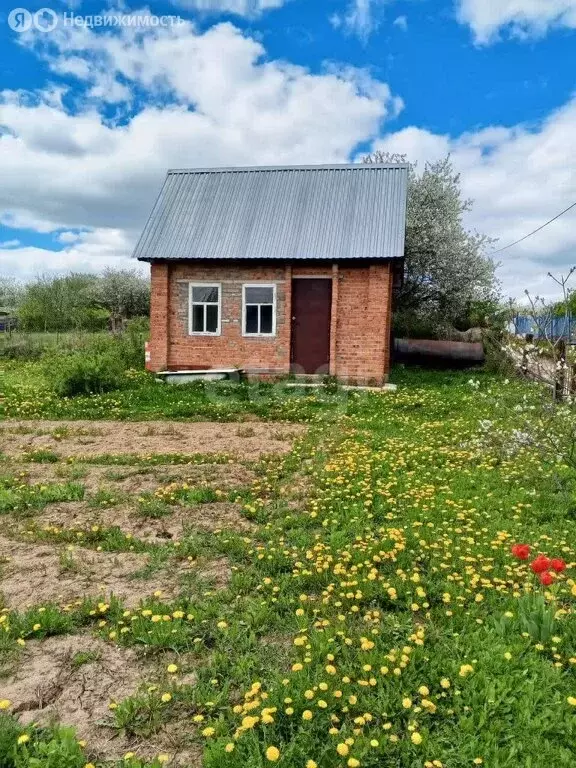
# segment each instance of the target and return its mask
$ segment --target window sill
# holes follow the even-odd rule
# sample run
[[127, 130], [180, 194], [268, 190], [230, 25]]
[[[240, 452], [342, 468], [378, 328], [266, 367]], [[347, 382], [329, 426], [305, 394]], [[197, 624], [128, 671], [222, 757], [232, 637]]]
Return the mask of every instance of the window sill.
[[277, 337], [277, 335], [273, 333], [271, 334], [248, 333], [244, 333], [241, 335], [245, 338], [254, 338], [269, 339], [273, 339]]

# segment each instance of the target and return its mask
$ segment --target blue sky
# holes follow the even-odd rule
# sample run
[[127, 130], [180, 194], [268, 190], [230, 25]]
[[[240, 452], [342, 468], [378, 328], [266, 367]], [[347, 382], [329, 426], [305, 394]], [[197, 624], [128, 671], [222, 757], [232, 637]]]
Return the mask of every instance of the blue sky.
[[[59, 16], [56, 29], [18, 32], [8, 26], [10, 5], [0, 15], [1, 86], [0, 115], [0, 273], [26, 279], [45, 272], [124, 266], [168, 167], [286, 163], [341, 162], [357, 159], [363, 151], [379, 148], [403, 153], [421, 165], [451, 152], [466, 194], [476, 201], [467, 224], [508, 244], [576, 201], [576, 0], [205, 0], [177, 0], [136, 5], [50, 1], [23, 6], [31, 12], [47, 6]], [[576, 215], [574, 211], [538, 235], [501, 255], [500, 275], [505, 293], [519, 295], [524, 288], [549, 294], [546, 272], [566, 269], [576, 258]], [[95, 15], [180, 16], [181, 23], [167, 26], [113, 27], [65, 26], [63, 13], [89, 18]]]

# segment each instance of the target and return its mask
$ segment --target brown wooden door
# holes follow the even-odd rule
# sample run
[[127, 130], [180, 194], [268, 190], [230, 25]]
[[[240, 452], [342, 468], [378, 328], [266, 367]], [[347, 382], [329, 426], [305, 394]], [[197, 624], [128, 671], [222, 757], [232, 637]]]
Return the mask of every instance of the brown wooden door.
[[317, 278], [292, 280], [292, 347], [291, 354], [292, 368], [296, 373], [325, 374], [329, 373], [332, 279]]

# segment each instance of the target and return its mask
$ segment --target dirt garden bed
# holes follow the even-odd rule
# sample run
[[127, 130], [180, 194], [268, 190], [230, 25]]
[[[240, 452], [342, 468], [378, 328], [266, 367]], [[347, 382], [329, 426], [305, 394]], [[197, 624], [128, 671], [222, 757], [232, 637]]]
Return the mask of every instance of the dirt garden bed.
[[31, 484], [60, 483], [73, 478], [82, 483], [88, 493], [93, 493], [105, 486], [124, 493], [141, 493], [145, 491], [153, 491], [161, 485], [173, 482], [187, 483], [191, 486], [202, 486], [226, 491], [231, 489], [249, 486], [257, 476], [252, 470], [238, 463], [181, 465], [161, 465], [153, 467], [141, 467], [118, 464], [107, 466], [89, 464], [73, 465], [54, 463], [38, 463], [13, 460], [5, 468], [22, 478], [22, 482]]
[[144, 517], [128, 506], [123, 506], [106, 509], [92, 509], [84, 502], [63, 502], [49, 505], [44, 511], [34, 517], [34, 524], [41, 529], [61, 529], [85, 531], [96, 525], [103, 528], [118, 526], [123, 533], [145, 542], [162, 542], [168, 540], [180, 540], [187, 530], [206, 531], [212, 532], [225, 529], [243, 532], [251, 532], [256, 527], [242, 515], [240, 505], [229, 502], [218, 502], [201, 504], [193, 507], [175, 507], [172, 513], [157, 519]]
[[[16, 670], [2, 683], [2, 695], [10, 699], [22, 725], [34, 722], [44, 726], [58, 721], [75, 728], [79, 738], [88, 741], [90, 753], [105, 759], [120, 760], [129, 750], [151, 760], [160, 753], [169, 752], [171, 759], [170, 766], [186, 765], [190, 768], [201, 765], [199, 748], [187, 739], [183, 723], [176, 722], [162, 728], [149, 739], [129, 737], [114, 728], [110, 704], [133, 694], [145, 684], [150, 684], [154, 670], [140, 662], [136, 652], [104, 641], [87, 634], [82, 634], [29, 642], [18, 662]], [[194, 684], [194, 675], [189, 675], [182, 682]]]
[[87, 596], [108, 598], [112, 594], [124, 600], [127, 606], [137, 605], [141, 599], [159, 590], [167, 597], [177, 595], [180, 578], [193, 566], [185, 562], [170, 563], [152, 574], [147, 579], [137, 578], [136, 574], [147, 566], [149, 559], [147, 554], [97, 552], [77, 547], [70, 550], [65, 546], [59, 548], [52, 545], [20, 542], [0, 537], [0, 561], [2, 574], [0, 590], [8, 607], [18, 609], [34, 604], [38, 605], [52, 601], [62, 605], [69, 605]]
[[91, 457], [105, 454], [112, 455], [195, 454], [228, 454], [240, 456], [244, 459], [256, 459], [263, 455], [288, 452], [291, 448], [293, 440], [304, 432], [305, 428], [299, 425], [284, 425], [256, 422], [246, 424], [206, 422], [130, 422], [84, 421], [73, 422], [8, 420], [3, 423], [0, 435], [0, 450], [9, 455], [16, 456], [30, 451], [49, 450], [66, 457]]

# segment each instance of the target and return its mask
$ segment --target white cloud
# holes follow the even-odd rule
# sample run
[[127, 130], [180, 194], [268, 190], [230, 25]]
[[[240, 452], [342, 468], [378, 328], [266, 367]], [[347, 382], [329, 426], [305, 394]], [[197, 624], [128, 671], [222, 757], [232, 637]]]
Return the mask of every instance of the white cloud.
[[[383, 118], [396, 113], [402, 105], [385, 84], [375, 80], [364, 70], [331, 66], [319, 75], [286, 62], [266, 60], [264, 46], [227, 23], [199, 32], [188, 22], [171, 28], [138, 30], [124, 27], [119, 34], [95, 32], [85, 29], [59, 29], [49, 39], [28, 37], [26, 44], [38, 50], [55, 74], [73, 71], [88, 97], [78, 101], [76, 113], [71, 113], [50, 93], [4, 92], [0, 101], [0, 165], [3, 174], [0, 189], [0, 221], [7, 225], [51, 234], [65, 247], [63, 251], [22, 248], [0, 257], [1, 272], [34, 273], [40, 269], [95, 268], [114, 259], [126, 260], [150, 210], [168, 167], [288, 163], [345, 162], [358, 144], [377, 137]], [[93, 91], [104, 83], [111, 89], [116, 83], [126, 89], [126, 98], [141, 99], [132, 116], [125, 114], [134, 105], [119, 101], [120, 120], [114, 121], [101, 109], [106, 97]], [[79, 243], [61, 231], [83, 230]]]
[[345, 25], [353, 32], [362, 38], [366, 37], [372, 32], [374, 23], [372, 15], [372, 0], [353, 0], [345, 17]]
[[561, 26], [576, 29], [576, 0], [457, 0], [457, 9], [459, 20], [470, 26], [478, 43], [485, 44], [497, 39], [499, 33], [504, 30], [517, 37], [540, 36], [544, 34], [552, 27]]
[[172, 4], [182, 8], [193, 9], [201, 12], [218, 14], [219, 13], [227, 13], [245, 16], [257, 16], [263, 12], [281, 7], [288, 0], [171, 0]]
[[[330, 16], [329, 21], [335, 29], [342, 29], [345, 33], [355, 35], [365, 42], [379, 27], [382, 19], [381, 10], [386, 4], [390, 4], [394, 0], [348, 0], [348, 5], [342, 13], [335, 12]], [[392, 23], [406, 31], [407, 28], [407, 16], [399, 16]]]
[[378, 21], [375, 15], [375, 6], [387, 1], [385, 0], [349, 0], [348, 6], [342, 14], [338, 13], [334, 13], [330, 18], [330, 22], [335, 29], [343, 29], [346, 33], [357, 35], [360, 39], [365, 40], [375, 31], [378, 26]]
[[[444, 157], [451, 151], [455, 167], [460, 171], [464, 195], [476, 201], [467, 222], [472, 228], [501, 239], [496, 248], [505, 246], [535, 229], [576, 200], [576, 175], [567, 159], [576, 155], [576, 97], [562, 108], [553, 113], [540, 125], [534, 127], [520, 125], [511, 128], [495, 127], [463, 135], [455, 139], [412, 127], [387, 136], [376, 143], [374, 148], [406, 154], [409, 160], [416, 160], [420, 163]], [[546, 277], [547, 271], [560, 272], [576, 262], [576, 211], [572, 211], [524, 242], [496, 256], [502, 265], [499, 271], [505, 293], [520, 297], [525, 288], [545, 294], [554, 293], [554, 285]]]
[[24, 282], [42, 275], [46, 275], [70, 272], [98, 273], [107, 268], [121, 268], [136, 269], [144, 274], [148, 274], [149, 266], [130, 259], [131, 244], [122, 230], [100, 229], [85, 233], [77, 243], [66, 246], [61, 252], [29, 246], [15, 247], [3, 252], [0, 257], [0, 274], [10, 276]]
[[0, 243], [0, 249], [8, 249], [17, 247], [20, 245], [20, 241], [17, 239], [13, 239], [1, 242]]

